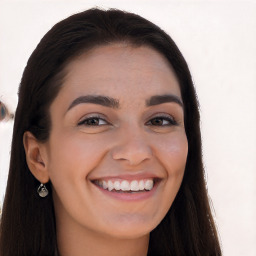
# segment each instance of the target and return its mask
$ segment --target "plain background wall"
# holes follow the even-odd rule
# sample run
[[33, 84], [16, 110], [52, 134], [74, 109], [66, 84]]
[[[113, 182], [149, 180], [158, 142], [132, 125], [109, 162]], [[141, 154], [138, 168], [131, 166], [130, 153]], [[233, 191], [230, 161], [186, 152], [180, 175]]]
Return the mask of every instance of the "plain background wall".
[[[178, 45], [189, 65], [197, 91], [201, 106], [203, 149], [207, 185], [213, 204], [222, 244], [224, 255], [229, 256], [256, 256], [256, 100], [256, 5], [255, 1], [199, 0], [176, 1], [172, 0], [131, 0], [127, 1], [117, 0], [88, 1], [52, 0], [23, 1], [13, 0], [0, 1], [0, 98], [8, 103], [10, 108], [14, 111], [17, 101], [17, 89], [27, 60], [41, 38], [56, 22], [72, 14], [88, 8], [97, 6], [118, 8], [137, 13], [154, 22], [167, 31]], [[7, 177], [12, 126], [12, 122], [1, 122], [0, 127], [0, 202], [2, 201]]]

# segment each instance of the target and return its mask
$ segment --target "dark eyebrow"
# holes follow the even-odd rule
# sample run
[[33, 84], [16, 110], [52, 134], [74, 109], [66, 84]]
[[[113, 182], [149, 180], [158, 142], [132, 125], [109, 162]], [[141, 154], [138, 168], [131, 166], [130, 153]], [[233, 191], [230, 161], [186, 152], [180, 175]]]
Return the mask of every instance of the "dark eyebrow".
[[98, 95], [87, 95], [85, 96], [81, 96], [75, 99], [70, 105], [68, 109], [69, 110], [75, 106], [79, 104], [85, 103], [89, 103], [96, 104], [108, 107], [115, 108], [119, 108], [119, 101], [116, 99], [109, 97]]
[[181, 98], [177, 96], [172, 94], [167, 94], [165, 95], [159, 95], [153, 96], [148, 100], [146, 102], [146, 106], [152, 106], [161, 104], [169, 102], [173, 102], [178, 104], [179, 105], [183, 108], [183, 104]]

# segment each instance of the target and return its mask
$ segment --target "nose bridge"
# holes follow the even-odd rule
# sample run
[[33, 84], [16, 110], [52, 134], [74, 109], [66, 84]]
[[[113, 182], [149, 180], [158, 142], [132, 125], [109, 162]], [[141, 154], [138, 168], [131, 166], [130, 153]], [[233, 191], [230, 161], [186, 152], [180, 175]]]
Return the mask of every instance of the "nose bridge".
[[120, 129], [118, 136], [116, 137], [116, 141], [115, 145], [112, 150], [112, 155], [113, 159], [118, 160], [122, 160], [127, 162], [131, 165], [137, 165], [144, 161], [144, 160], [149, 159], [152, 157], [152, 151], [151, 147], [144, 130], [141, 128], [142, 127], [129, 125], [129, 126], [123, 129]]

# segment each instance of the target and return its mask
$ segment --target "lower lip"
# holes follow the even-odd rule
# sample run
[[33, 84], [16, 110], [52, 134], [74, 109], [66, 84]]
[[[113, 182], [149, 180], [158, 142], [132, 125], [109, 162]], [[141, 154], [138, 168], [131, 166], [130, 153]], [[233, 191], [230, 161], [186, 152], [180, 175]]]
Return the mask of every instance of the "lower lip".
[[126, 201], [136, 201], [145, 200], [153, 196], [154, 195], [159, 184], [159, 182], [158, 182], [154, 184], [153, 188], [149, 191], [142, 192], [126, 193], [118, 192], [114, 192], [104, 189], [93, 183], [96, 187], [106, 195], [119, 200]]

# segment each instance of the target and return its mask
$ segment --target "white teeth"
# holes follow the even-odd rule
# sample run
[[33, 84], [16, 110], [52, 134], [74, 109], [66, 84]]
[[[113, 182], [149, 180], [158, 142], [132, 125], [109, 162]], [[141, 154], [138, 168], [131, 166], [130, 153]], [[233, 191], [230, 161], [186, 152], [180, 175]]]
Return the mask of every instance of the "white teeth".
[[142, 179], [140, 182], [139, 180], [139, 190], [144, 190], [145, 187], [144, 182]]
[[147, 180], [145, 183], [145, 189], [147, 190], [151, 190], [153, 187], [153, 180]]
[[114, 185], [112, 181], [109, 180], [107, 184], [109, 192], [110, 190], [111, 192], [114, 188]]
[[139, 188], [139, 184], [137, 180], [135, 180], [131, 182], [130, 186], [130, 190], [133, 191], [139, 191], [140, 189]]
[[130, 189], [130, 185], [128, 181], [127, 180], [123, 180], [121, 183], [120, 188], [122, 191], [129, 191]]
[[121, 188], [120, 189], [121, 185], [119, 181], [115, 181], [114, 184], [114, 189], [116, 190], [120, 190]]
[[103, 189], [107, 189], [108, 187], [108, 186], [107, 182], [103, 180], [103, 186], [102, 184]]
[[139, 180], [141, 181], [135, 180], [130, 181], [124, 180], [121, 181], [119, 180], [114, 181], [110, 180], [107, 181], [103, 180], [97, 180], [95, 183], [101, 187], [106, 190], [113, 191], [111, 190], [122, 191], [132, 191], [136, 192], [137, 191], [141, 191], [148, 190], [148, 191], [152, 189], [154, 185], [153, 179], [149, 179], [145, 180]]

